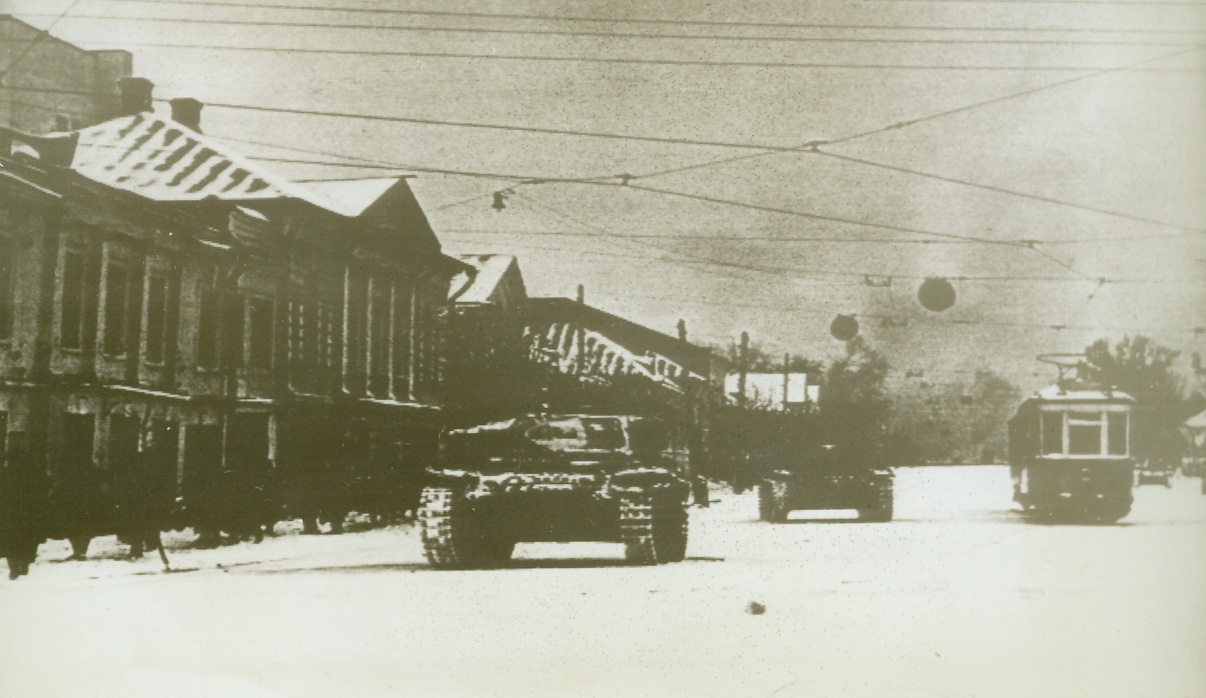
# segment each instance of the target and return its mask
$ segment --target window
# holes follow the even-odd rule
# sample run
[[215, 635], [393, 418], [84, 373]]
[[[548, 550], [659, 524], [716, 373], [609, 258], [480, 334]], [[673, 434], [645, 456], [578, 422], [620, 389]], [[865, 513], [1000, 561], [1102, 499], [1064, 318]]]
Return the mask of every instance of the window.
[[152, 272], [149, 276], [147, 283], [146, 336], [146, 362], [157, 364], [165, 360], [165, 348], [171, 344], [169, 328], [170, 310], [170, 292], [168, 275], [160, 272]]
[[585, 431], [587, 449], [621, 449], [626, 446], [626, 442], [623, 427], [618, 419], [605, 419], [583, 418], [582, 421]]
[[0, 239], [0, 340], [11, 339], [13, 330], [14, 308], [14, 287], [15, 269], [17, 264], [15, 244], [10, 238]]
[[1124, 412], [1090, 411], [1083, 410], [1066, 412], [1042, 412], [1042, 455], [1094, 456], [1126, 456], [1129, 451], [1128, 414]]
[[411, 334], [410, 329], [411, 321], [411, 302], [409, 294], [405, 292], [403, 286], [395, 286], [395, 299], [393, 307], [393, 348], [394, 394], [404, 399], [408, 397], [410, 392], [409, 375], [411, 352]]
[[363, 387], [367, 354], [366, 344], [368, 317], [368, 285], [363, 273], [348, 269], [345, 286], [346, 302], [345, 341], [347, 360], [347, 379], [352, 390], [358, 390]]
[[205, 369], [217, 369], [218, 358], [219, 294], [211, 287], [202, 289], [199, 296], [197, 355], [197, 367]]
[[318, 366], [325, 369], [329, 369], [335, 366], [335, 311], [329, 303], [315, 302], [313, 354]]
[[1106, 414], [1108, 427], [1108, 455], [1126, 456], [1129, 452], [1128, 443], [1128, 414], [1120, 412], [1111, 412]]
[[99, 256], [89, 251], [68, 248], [64, 251], [62, 274], [62, 297], [60, 311], [60, 345], [67, 349], [81, 349], [91, 346], [95, 338], [99, 279], [98, 268]]
[[383, 285], [377, 278], [372, 282], [371, 303], [369, 311], [370, 323], [370, 390], [374, 395], [381, 396], [388, 391], [389, 365], [389, 342], [390, 296], [388, 286]]
[[1068, 445], [1067, 454], [1072, 455], [1099, 455], [1103, 452], [1102, 441], [1104, 422], [1104, 413], [1098, 412], [1071, 412], [1067, 414], [1068, 434]]
[[325, 389], [324, 380], [335, 363], [335, 312], [329, 303], [309, 301], [293, 301], [288, 304], [287, 315], [287, 348], [290, 373], [294, 387], [308, 391], [321, 391]]
[[103, 350], [105, 354], [116, 356], [124, 354], [126, 350], [129, 297], [129, 269], [125, 264], [111, 260], [107, 266], [105, 288], [105, 329], [103, 343]]
[[248, 303], [249, 319], [249, 354], [248, 361], [250, 367], [260, 369], [270, 368], [272, 363], [273, 340], [272, 342], [274, 309], [272, 300], [264, 298], [251, 298]]
[[243, 296], [231, 293], [224, 296], [225, 299], [219, 343], [223, 350], [224, 366], [238, 366], [242, 364], [244, 344], [244, 308], [245, 302]]
[[287, 346], [289, 364], [296, 369], [306, 365], [307, 361], [306, 352], [306, 327], [305, 318], [306, 304], [299, 301], [289, 301], [288, 306], [288, 342]]

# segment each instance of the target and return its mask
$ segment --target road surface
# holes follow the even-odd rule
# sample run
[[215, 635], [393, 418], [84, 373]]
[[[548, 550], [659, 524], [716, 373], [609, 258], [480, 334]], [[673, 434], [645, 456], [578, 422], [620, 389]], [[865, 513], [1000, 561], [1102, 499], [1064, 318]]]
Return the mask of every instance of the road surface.
[[654, 568], [624, 567], [619, 545], [521, 545], [511, 569], [438, 573], [425, 566], [413, 525], [330, 536], [303, 536], [285, 525], [277, 538], [210, 550], [189, 550], [184, 535], [169, 538], [174, 574], [164, 574], [154, 554], [137, 563], [120, 560], [113, 539], [98, 541], [87, 562], [55, 562], [70, 554], [64, 543], [47, 543], [28, 578], [0, 584], [0, 696], [716, 696], [751, 697], [823, 696], [1194, 697], [1206, 695], [1206, 502], [1197, 480], [1176, 479], [1172, 488], [1141, 487], [1132, 515], [1117, 526], [1028, 525], [1012, 508], [1006, 467], [904, 468], [897, 475], [897, 520], [884, 524], [804, 520], [775, 525], [756, 522], [756, 497], [717, 488], [711, 509], [694, 509], [687, 562]]

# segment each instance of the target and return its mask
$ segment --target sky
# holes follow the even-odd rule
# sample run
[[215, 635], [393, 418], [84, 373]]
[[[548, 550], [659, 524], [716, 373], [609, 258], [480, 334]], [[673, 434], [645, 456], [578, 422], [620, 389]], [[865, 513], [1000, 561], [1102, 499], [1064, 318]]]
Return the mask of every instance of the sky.
[[[582, 283], [588, 302], [671, 334], [681, 317], [694, 341], [726, 346], [746, 330], [766, 350], [830, 360], [844, 350], [828, 331], [836, 314], [855, 314], [867, 340], [886, 354], [901, 382], [910, 370], [937, 380], [966, 380], [978, 367], [999, 371], [1029, 391], [1053, 380], [1055, 374], [1033, 359], [1040, 352], [1078, 352], [1095, 339], [1142, 333], [1188, 355], [1206, 346], [1206, 3], [1108, 0], [849, 0], [713, 2], [694, 0], [627, 2], [544, 0], [253, 0], [249, 3], [142, 0], [0, 0], [0, 9], [86, 48], [126, 48], [134, 54], [135, 73], [153, 80], [158, 98], [189, 96], [205, 102], [203, 129], [289, 178], [324, 179], [407, 173], [447, 253], [517, 253], [531, 294], [572, 296]], [[957, 292], [955, 307], [937, 314], [919, 306], [916, 289], [926, 277], [947, 277]], [[493, 209], [494, 192], [504, 192], [505, 209]], [[338, 162], [343, 166], [288, 163], [279, 160]]]

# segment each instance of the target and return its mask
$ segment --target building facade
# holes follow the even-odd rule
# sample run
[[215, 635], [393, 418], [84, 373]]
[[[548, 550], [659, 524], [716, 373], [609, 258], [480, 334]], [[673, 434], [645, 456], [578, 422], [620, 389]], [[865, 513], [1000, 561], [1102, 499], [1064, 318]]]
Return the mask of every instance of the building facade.
[[9, 15], [0, 15], [0, 76], [0, 125], [32, 133], [64, 132], [87, 127], [118, 116], [121, 108], [118, 80], [132, 76], [132, 56], [128, 51], [112, 50], [89, 51], [66, 42]]
[[270, 174], [199, 133], [194, 104], [178, 121], [142, 111], [49, 139], [0, 130], [0, 438], [44, 465], [52, 481], [70, 477], [72, 469], [95, 463], [117, 481], [134, 476], [190, 503], [210, 502], [223, 472], [273, 480], [293, 515], [341, 520], [346, 510], [373, 511], [395, 507], [431, 455], [438, 428], [442, 372], [438, 327], [452, 278], [466, 265], [445, 255], [405, 179], [349, 181], [300, 186]]

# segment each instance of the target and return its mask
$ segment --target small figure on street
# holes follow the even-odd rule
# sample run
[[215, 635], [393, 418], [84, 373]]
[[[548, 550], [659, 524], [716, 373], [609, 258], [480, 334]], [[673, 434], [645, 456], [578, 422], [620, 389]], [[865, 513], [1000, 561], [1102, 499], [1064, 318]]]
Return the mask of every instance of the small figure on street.
[[169, 516], [175, 500], [171, 488], [156, 475], [154, 466], [156, 453], [148, 436], [148, 442], [130, 463], [120, 488], [118, 524], [119, 535], [129, 543], [129, 559], [140, 559], [147, 546], [157, 550], [166, 570], [170, 570], [170, 565], [163, 546], [160, 534]]
[[44, 469], [32, 461], [27, 446], [23, 442], [24, 433], [10, 433], [7, 459], [0, 471], [0, 557], [7, 558], [10, 581], [29, 573], [30, 566], [36, 558], [38, 546], [45, 540], [47, 498], [47, 482]]
[[72, 548], [71, 560], [85, 560], [92, 539], [113, 531], [113, 505], [107, 473], [90, 460], [85, 462], [67, 465], [58, 472], [50, 492], [50, 507], [59, 533], [67, 538]]

